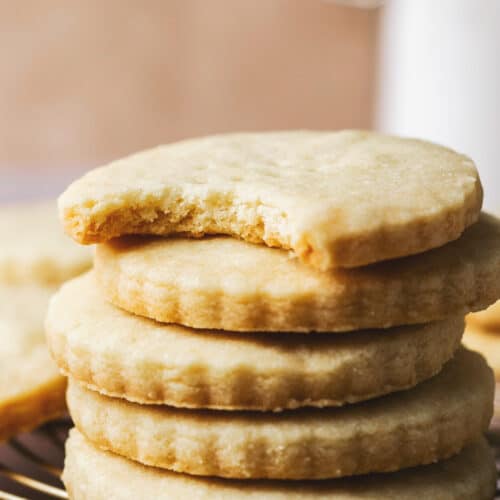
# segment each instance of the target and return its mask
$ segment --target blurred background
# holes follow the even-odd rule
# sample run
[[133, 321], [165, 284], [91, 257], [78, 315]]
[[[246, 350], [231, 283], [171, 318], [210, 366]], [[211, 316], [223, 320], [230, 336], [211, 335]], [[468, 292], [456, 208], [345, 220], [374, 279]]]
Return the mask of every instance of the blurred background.
[[188, 137], [219, 132], [295, 128], [335, 129], [340, 128], [372, 128], [435, 140], [472, 156], [478, 164], [487, 190], [487, 206], [494, 207], [499, 193], [500, 130], [500, 2], [496, 0], [439, 0], [336, 1], [272, 0], [253, 2], [246, 0], [49, 0], [0, 1], [0, 202], [55, 196], [73, 179], [88, 169], [140, 149]]

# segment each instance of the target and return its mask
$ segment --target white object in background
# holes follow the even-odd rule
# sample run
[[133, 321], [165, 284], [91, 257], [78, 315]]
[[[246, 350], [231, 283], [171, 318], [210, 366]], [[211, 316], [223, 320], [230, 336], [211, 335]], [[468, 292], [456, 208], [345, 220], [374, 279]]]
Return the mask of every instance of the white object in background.
[[478, 166], [486, 192], [485, 207], [491, 209], [500, 209], [500, 0], [389, 0], [384, 5], [381, 19], [380, 68], [377, 128], [387, 132], [424, 138], [449, 146], [472, 157]]

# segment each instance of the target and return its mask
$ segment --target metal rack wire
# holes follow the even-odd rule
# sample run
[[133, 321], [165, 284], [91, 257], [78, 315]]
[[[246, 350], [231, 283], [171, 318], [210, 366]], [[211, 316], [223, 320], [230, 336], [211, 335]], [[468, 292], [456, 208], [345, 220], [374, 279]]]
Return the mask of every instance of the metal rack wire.
[[64, 458], [64, 444], [68, 431], [72, 424], [70, 418], [66, 418], [49, 423], [30, 433], [19, 436], [0, 446], [0, 500], [14, 500], [25, 499], [34, 500], [67, 499], [67, 495], [60, 479]]
[[[4, 458], [0, 462], [0, 500], [43, 500], [64, 499], [68, 498], [60, 478], [62, 470], [64, 457], [64, 444], [68, 431], [72, 424], [69, 418], [49, 423], [31, 433], [17, 437], [0, 447], [0, 456]], [[496, 499], [500, 499], [500, 410], [497, 406], [496, 416], [488, 436], [489, 440], [495, 451], [498, 475]]]

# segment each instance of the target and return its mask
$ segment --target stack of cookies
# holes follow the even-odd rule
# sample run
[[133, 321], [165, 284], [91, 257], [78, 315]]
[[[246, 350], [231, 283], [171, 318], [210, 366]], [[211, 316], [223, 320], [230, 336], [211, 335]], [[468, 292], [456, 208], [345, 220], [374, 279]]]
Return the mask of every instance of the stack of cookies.
[[364, 132], [339, 132], [293, 132], [225, 135], [183, 142], [140, 153], [91, 172], [70, 186], [60, 199], [60, 212], [67, 232], [82, 244], [97, 243], [94, 271], [65, 285], [52, 300], [46, 324], [51, 351], [61, 370], [69, 377], [68, 405], [76, 427], [68, 439], [64, 481], [72, 499], [273, 498], [397, 499], [423, 498], [488, 499], [495, 493], [494, 459], [483, 437], [492, 415], [494, 379], [482, 356], [460, 347], [466, 313], [486, 307], [500, 297], [500, 221], [481, 212], [482, 190], [476, 169], [470, 159], [434, 144]]

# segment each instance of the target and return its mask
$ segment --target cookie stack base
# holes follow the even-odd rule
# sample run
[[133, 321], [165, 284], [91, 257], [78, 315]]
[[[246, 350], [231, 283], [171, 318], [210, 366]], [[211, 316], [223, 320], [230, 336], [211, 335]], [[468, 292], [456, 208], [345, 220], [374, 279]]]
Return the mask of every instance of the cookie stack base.
[[463, 499], [472, 500], [490, 500], [494, 495], [496, 484], [496, 473], [493, 455], [484, 439], [470, 445], [458, 455], [443, 462], [389, 474], [382, 474], [337, 480], [292, 482], [282, 481], [245, 481], [199, 478], [144, 466], [108, 452], [101, 451], [91, 445], [77, 430], [73, 429], [67, 442], [65, 467], [63, 480], [72, 500], [82, 500], [90, 498], [94, 500], [152, 498], [159, 500], [192, 499], [203, 499], [212, 498], [232, 500], [244, 499], [263, 500], [294, 499], [379, 500]]

